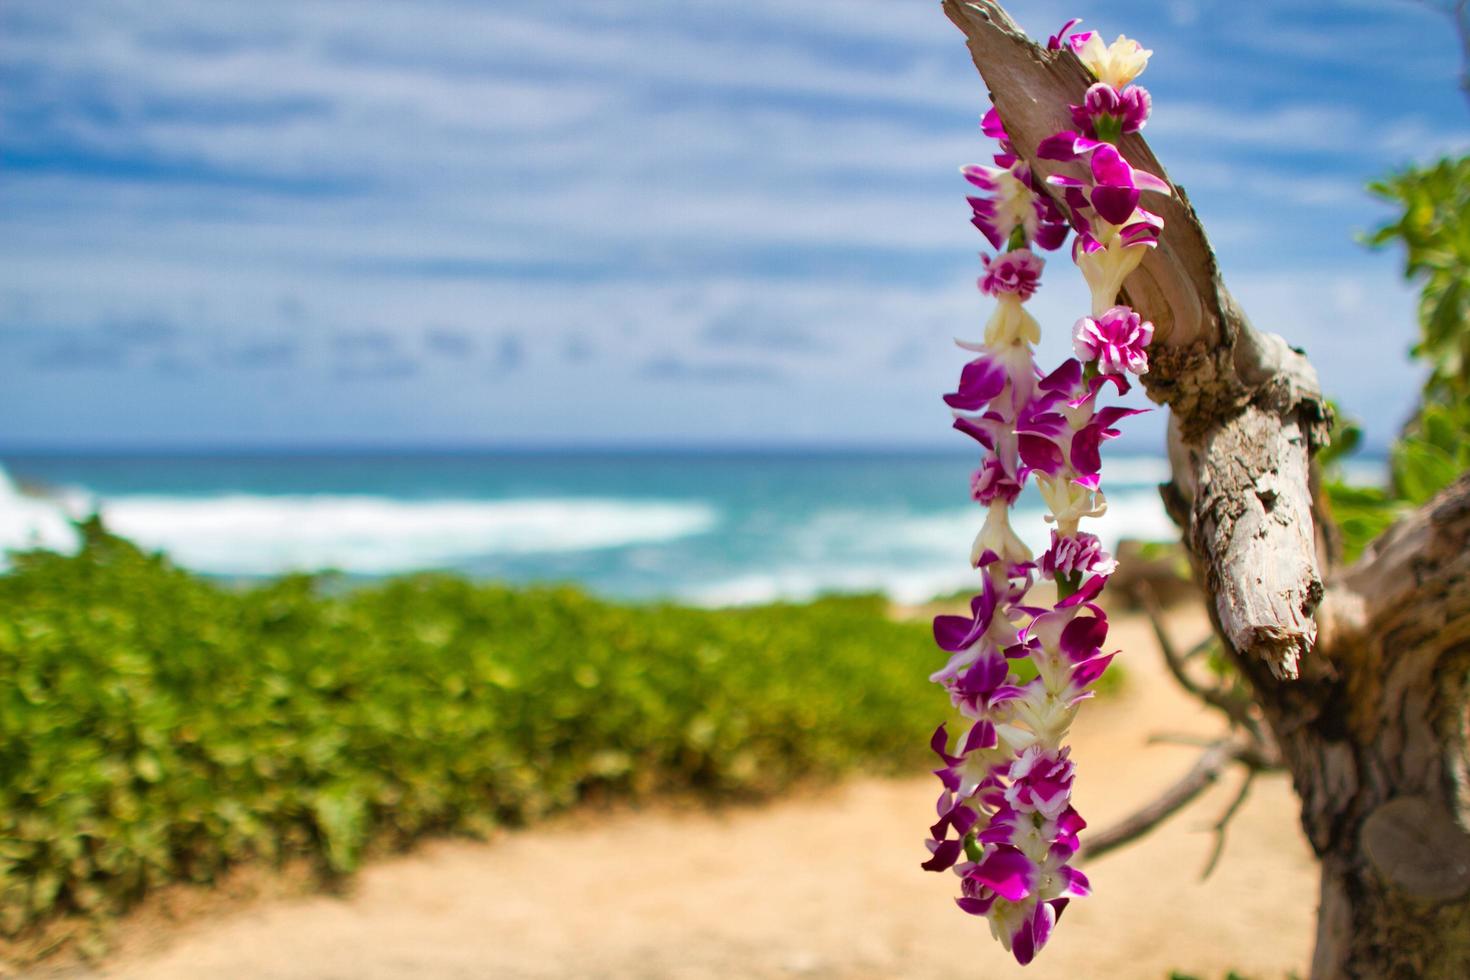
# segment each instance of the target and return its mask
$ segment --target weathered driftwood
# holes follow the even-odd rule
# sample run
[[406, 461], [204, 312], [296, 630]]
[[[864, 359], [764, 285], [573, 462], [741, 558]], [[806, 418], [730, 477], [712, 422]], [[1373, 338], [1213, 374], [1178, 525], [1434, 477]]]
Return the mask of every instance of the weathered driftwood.
[[[1221, 640], [1252, 688], [1271, 748], [1291, 773], [1302, 804], [1302, 825], [1324, 868], [1313, 976], [1470, 976], [1470, 685], [1470, 475], [1385, 534], [1356, 565], [1330, 573], [1332, 522], [1316, 498], [1310, 454], [1325, 442], [1330, 417], [1310, 363], [1278, 336], [1256, 332], [1229, 294], [1200, 223], [1178, 184], [1172, 199], [1151, 199], [1167, 223], [1161, 241], [1124, 285], [1125, 300], [1157, 327], [1145, 384], [1149, 397], [1171, 409], [1169, 449], [1174, 479], [1161, 489], [1170, 514], [1179, 522]], [[1091, 79], [1071, 52], [1048, 52], [1028, 39], [991, 0], [944, 0], [944, 11], [961, 30], [1016, 149], [1042, 176], [1078, 166], [1036, 159], [1036, 145], [1054, 132], [1072, 128], [1066, 105], [1078, 102]], [[1140, 135], [1124, 137], [1120, 149], [1134, 165], [1169, 179]]]

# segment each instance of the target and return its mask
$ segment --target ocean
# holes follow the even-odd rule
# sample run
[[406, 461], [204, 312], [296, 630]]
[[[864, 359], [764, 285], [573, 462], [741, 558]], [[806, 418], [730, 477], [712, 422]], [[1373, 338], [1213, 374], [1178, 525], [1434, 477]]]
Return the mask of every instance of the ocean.
[[[846, 452], [548, 452], [4, 455], [0, 463], [0, 548], [73, 548], [76, 538], [67, 520], [98, 509], [111, 529], [200, 573], [240, 580], [294, 571], [336, 570], [353, 579], [445, 569], [481, 580], [577, 583], [596, 593], [621, 599], [669, 599], [709, 606], [806, 599], [829, 592], [881, 592], [900, 602], [918, 602], [972, 585], [966, 557], [984, 512], [966, 496], [974, 454]], [[1174, 536], [1155, 487], [1169, 475], [1163, 458], [1124, 455], [1104, 461], [1109, 512], [1092, 526], [1110, 548], [1122, 537], [1154, 539]], [[1043, 548], [1048, 536], [1040, 502], [1028, 488], [1014, 522], [1032, 548]]]

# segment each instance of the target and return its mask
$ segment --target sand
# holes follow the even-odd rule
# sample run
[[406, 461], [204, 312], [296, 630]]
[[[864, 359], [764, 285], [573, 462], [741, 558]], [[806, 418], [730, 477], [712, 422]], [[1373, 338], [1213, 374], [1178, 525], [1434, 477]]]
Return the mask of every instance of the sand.
[[[1213, 978], [1233, 969], [1252, 977], [1307, 971], [1317, 897], [1315, 865], [1297, 823], [1291, 789], [1284, 775], [1259, 778], [1230, 830], [1224, 857], [1211, 879], [1199, 878], [1214, 841], [1209, 829], [1234, 794], [1240, 775], [1234, 772], [1172, 822], [1136, 844], [1089, 865], [1095, 896], [1073, 904], [1038, 961], [1022, 972], [990, 938], [986, 925], [951, 905], [956, 879], [918, 869], [937, 784], [930, 778], [856, 781], [763, 806], [707, 811], [666, 808], [599, 815], [584, 813], [487, 843], [436, 842], [365, 868], [346, 895], [262, 901], [162, 928], [123, 925], [119, 949], [96, 969], [68, 971], [67, 976], [171, 980], [304, 980], [401, 978], [1010, 977], [1165, 977], [1172, 970]], [[1195, 748], [1145, 745], [1152, 732], [1216, 733], [1221, 724], [1180, 693], [1163, 673], [1151, 632], [1137, 616], [1116, 620], [1112, 641], [1123, 648], [1128, 682], [1120, 695], [1086, 707], [1076, 729], [1077, 805], [1095, 827], [1109, 824], [1177, 778], [1194, 761]], [[1202, 617], [1182, 612], [1171, 617], [1183, 642], [1204, 635]]]

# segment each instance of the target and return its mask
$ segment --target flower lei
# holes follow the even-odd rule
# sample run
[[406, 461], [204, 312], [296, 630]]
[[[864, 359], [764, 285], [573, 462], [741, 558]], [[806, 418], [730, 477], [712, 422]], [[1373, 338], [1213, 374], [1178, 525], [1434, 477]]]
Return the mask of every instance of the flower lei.
[[[933, 621], [936, 643], [950, 658], [930, 679], [943, 686], [968, 726], [952, 743], [943, 724], [931, 738], [943, 786], [923, 868], [933, 871], [951, 869], [961, 878], [959, 908], [988, 919], [993, 935], [1024, 965], [1045, 943], [1070, 898], [1088, 895], [1086, 875], [1070, 866], [1085, 822], [1070, 802], [1074, 770], [1065, 741], [1075, 713], [1114, 657], [1102, 652], [1108, 621], [1095, 601], [1116, 565], [1094, 534], [1078, 530], [1081, 519], [1103, 515], [1107, 504], [1100, 487], [1100, 443], [1119, 435], [1113, 424], [1139, 410], [1095, 404], [1109, 384], [1121, 395], [1130, 388], [1125, 374], [1145, 374], [1153, 326], [1116, 299], [1125, 279], [1158, 241], [1163, 219], [1139, 206], [1142, 192], [1170, 193], [1163, 179], [1133, 168], [1116, 149], [1121, 136], [1144, 127], [1152, 105], [1148, 92], [1132, 83], [1152, 53], [1124, 36], [1106, 46], [1096, 32], [1066, 33], [1079, 22], [1073, 19], [1048, 41], [1048, 50], [1070, 49], [1098, 80], [1071, 111], [1077, 130], [1058, 133], [1040, 143], [1038, 157], [1060, 161], [1086, 160], [1089, 179], [1052, 175], [1046, 182], [1060, 189], [1066, 213], [1041, 191], [1029, 166], [1017, 156], [994, 108], [982, 120], [982, 131], [1001, 144], [993, 166], [965, 166], [961, 173], [981, 194], [969, 197], [974, 223], [1000, 255], [984, 257], [979, 289], [998, 302], [980, 343], [957, 342], [978, 355], [963, 367], [957, 390], [945, 396], [959, 430], [975, 439], [986, 451], [971, 480], [971, 494], [988, 512], [970, 555], [983, 580], [967, 616], [941, 615]], [[1057, 249], [1074, 229], [1072, 256], [1092, 291], [1092, 310], [1074, 325], [1074, 357], [1044, 375], [1033, 359], [1041, 328], [1023, 305], [1037, 290], [1044, 262], [1030, 248]], [[1036, 561], [1009, 524], [1009, 513], [1028, 477], [1033, 478], [1055, 525], [1048, 550]], [[1049, 608], [1027, 605], [1027, 593], [1038, 576], [1054, 581], [1059, 601]], [[1025, 681], [1011, 666], [1029, 659], [1036, 676]]]

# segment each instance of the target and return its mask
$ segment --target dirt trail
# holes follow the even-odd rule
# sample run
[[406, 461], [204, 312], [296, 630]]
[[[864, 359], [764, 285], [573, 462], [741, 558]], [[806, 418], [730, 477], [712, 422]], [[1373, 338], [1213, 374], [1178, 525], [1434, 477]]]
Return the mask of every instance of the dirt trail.
[[[857, 781], [818, 795], [716, 814], [661, 811], [574, 818], [484, 844], [441, 842], [367, 868], [349, 895], [266, 902], [146, 937], [134, 934], [102, 969], [72, 976], [166, 980], [378, 980], [384, 978], [1006, 977], [1024, 975], [989, 937], [985, 925], [953, 907], [954, 878], [921, 872], [923, 827], [933, 818], [931, 779]], [[1230, 831], [1225, 857], [1211, 879], [1199, 881], [1213, 838], [1207, 830], [1235, 792], [1234, 773], [1167, 827], [1088, 868], [1095, 896], [1073, 904], [1049, 946], [1025, 977], [1164, 977], [1172, 969], [1213, 978], [1232, 968], [1250, 976], [1280, 976], [1307, 968], [1317, 895], [1314, 865], [1295, 819], [1294, 801], [1284, 776], [1259, 779]], [[1117, 620], [1112, 640], [1124, 649], [1129, 683], [1121, 695], [1085, 708], [1077, 729], [1078, 805], [1095, 827], [1106, 825], [1175, 779], [1192, 763], [1195, 749], [1144, 745], [1153, 731], [1212, 733], [1219, 728], [1163, 676], [1153, 637], [1140, 619]], [[1192, 616], [1175, 620], [1182, 639], [1204, 634], [1203, 620]]]

